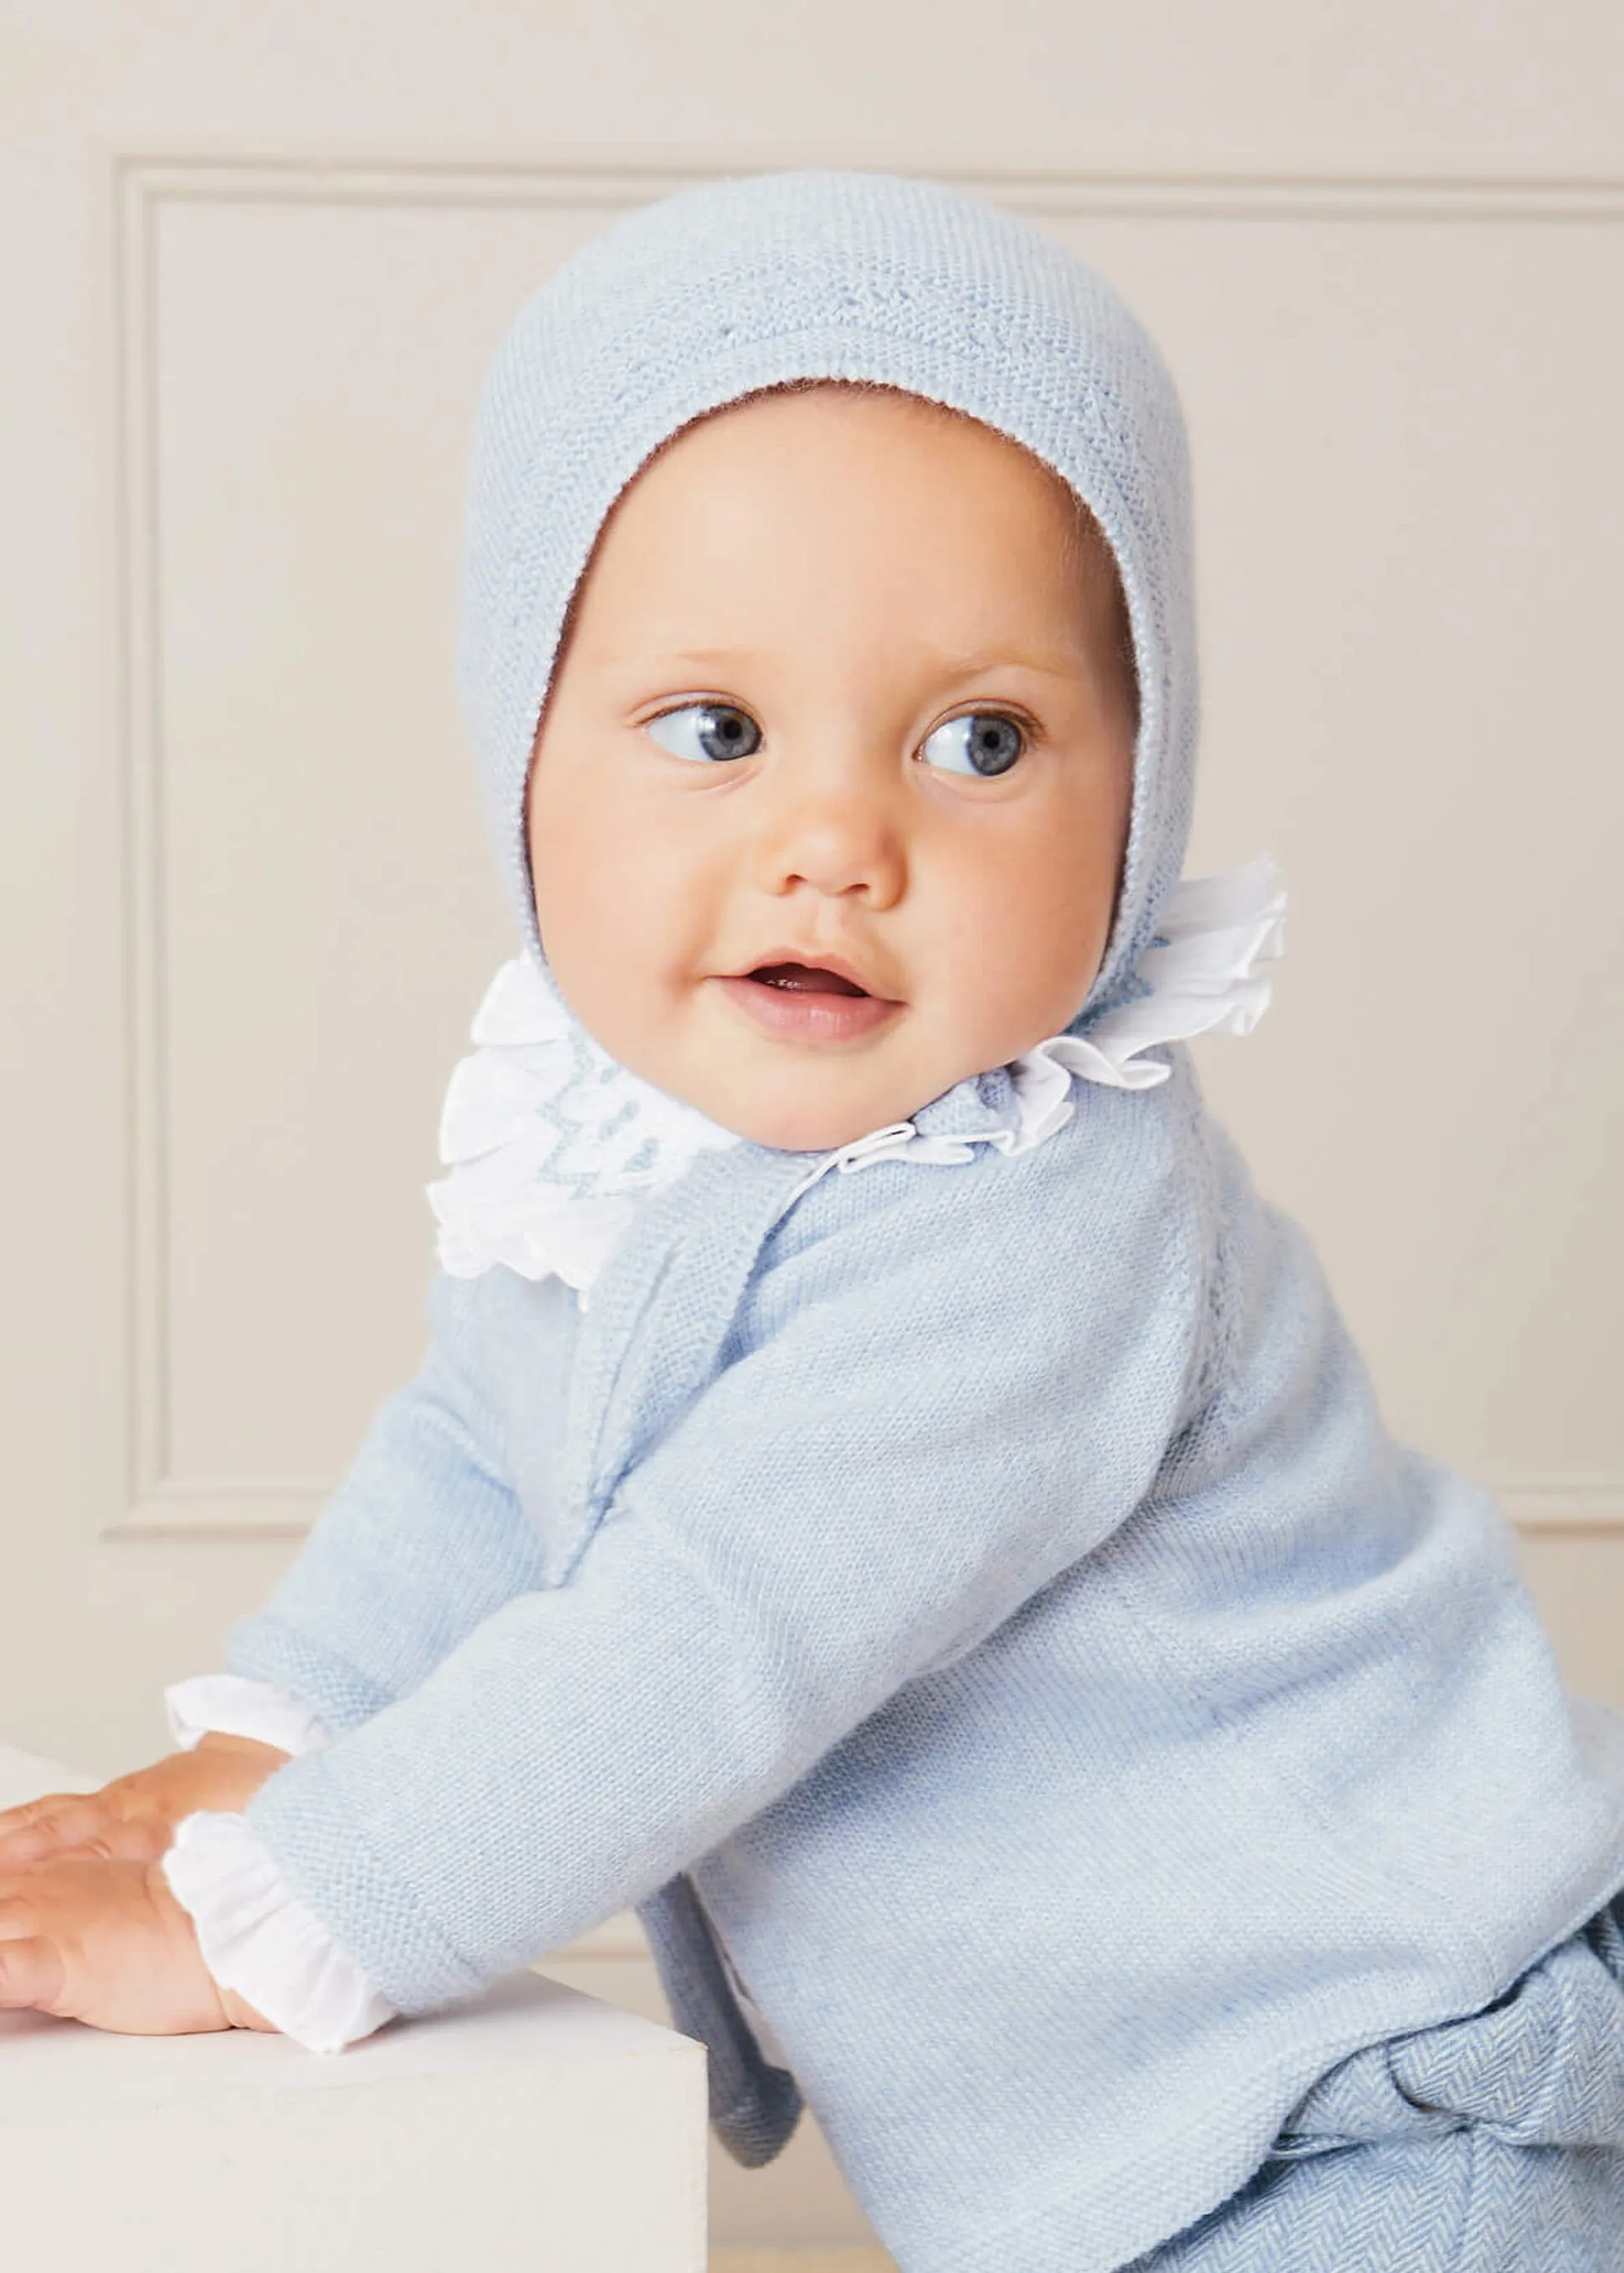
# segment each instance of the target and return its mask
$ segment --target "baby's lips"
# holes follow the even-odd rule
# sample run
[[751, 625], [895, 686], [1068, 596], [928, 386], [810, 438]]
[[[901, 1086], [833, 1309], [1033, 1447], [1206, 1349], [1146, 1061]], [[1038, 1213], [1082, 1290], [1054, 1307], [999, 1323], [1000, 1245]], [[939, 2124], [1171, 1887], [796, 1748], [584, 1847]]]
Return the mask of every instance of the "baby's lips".
[[719, 979], [720, 987], [758, 1027], [783, 1039], [811, 1044], [851, 1041], [879, 1031], [891, 1021], [901, 1005], [849, 984], [820, 986], [777, 984], [753, 972]]

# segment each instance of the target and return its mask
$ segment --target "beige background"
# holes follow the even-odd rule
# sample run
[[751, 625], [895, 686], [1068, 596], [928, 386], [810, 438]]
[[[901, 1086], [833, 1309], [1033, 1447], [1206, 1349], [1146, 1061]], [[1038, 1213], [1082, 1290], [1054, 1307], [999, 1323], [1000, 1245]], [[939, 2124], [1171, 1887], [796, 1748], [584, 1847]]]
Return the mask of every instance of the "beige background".
[[[1252, 0], [1132, 11], [1064, 0], [653, 5], [322, 0], [322, 5], [0, 5], [0, 1108], [11, 1303], [0, 1374], [8, 1467], [0, 1525], [0, 1732], [104, 1771], [158, 1748], [162, 1682], [214, 1662], [225, 1628], [274, 1578], [382, 1394], [420, 1354], [438, 1100], [486, 977], [513, 946], [452, 699], [457, 492], [477, 375], [520, 294], [612, 212], [707, 171], [833, 161], [938, 172], [1015, 204], [1104, 266], [1161, 336], [1185, 394], [1194, 442], [1209, 711], [1197, 864], [1278, 851], [1295, 897], [1277, 1009], [1253, 1041], [1208, 1054], [1212, 1090], [1267, 1188], [1312, 1227], [1399, 1430], [1502, 1491], [1570, 1677], [1624, 1705], [1624, 1402], [1613, 1385], [1624, 1288], [1617, 854], [1624, 818], [1617, 664], [1624, 464], [1624, 19], [1599, 5]], [[786, 2167], [722, 2186], [723, 2239], [839, 2239], [862, 2231], [808, 2141]], [[635, 1939], [618, 1925], [566, 1968], [633, 2003], [651, 1994]]]

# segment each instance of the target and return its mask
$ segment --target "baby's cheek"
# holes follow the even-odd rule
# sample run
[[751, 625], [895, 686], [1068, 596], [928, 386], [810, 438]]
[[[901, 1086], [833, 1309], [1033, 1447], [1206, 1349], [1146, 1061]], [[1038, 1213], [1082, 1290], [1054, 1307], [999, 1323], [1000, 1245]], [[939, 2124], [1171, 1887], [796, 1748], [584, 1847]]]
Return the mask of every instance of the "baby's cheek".
[[941, 1015], [976, 1071], [1007, 1062], [1037, 1042], [1062, 1031], [1080, 1009], [1098, 966], [1109, 927], [1114, 878], [1103, 894], [1071, 865], [1037, 855], [1018, 866], [994, 902], [974, 895], [953, 924], [952, 979], [941, 1001]]

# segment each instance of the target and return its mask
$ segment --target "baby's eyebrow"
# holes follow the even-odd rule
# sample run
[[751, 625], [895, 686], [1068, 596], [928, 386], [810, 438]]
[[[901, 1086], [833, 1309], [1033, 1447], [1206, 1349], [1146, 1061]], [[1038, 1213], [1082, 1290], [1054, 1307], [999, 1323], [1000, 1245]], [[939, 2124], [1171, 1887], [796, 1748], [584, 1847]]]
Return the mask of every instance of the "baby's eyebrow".
[[[928, 663], [932, 672], [952, 683], [986, 676], [998, 670], [1018, 670], [1034, 675], [1061, 679], [1073, 679], [1086, 659], [1081, 652], [1047, 651], [1036, 654], [1001, 648], [963, 653], [917, 649], [914, 660]], [[731, 648], [685, 648], [635, 658], [638, 668], [660, 671], [687, 668], [727, 671], [741, 666], [774, 659], [770, 653], [747, 645]]]
[[957, 679], [981, 678], [1000, 670], [1013, 669], [1041, 676], [1060, 679], [1072, 679], [1084, 659], [1082, 652], [1029, 654], [1004, 648], [966, 655], [938, 654], [931, 658], [944, 677]]
[[660, 670], [667, 670], [687, 666], [726, 669], [765, 659], [763, 651], [748, 646], [714, 649], [695, 648], [669, 649], [641, 654], [627, 658], [640, 667]]

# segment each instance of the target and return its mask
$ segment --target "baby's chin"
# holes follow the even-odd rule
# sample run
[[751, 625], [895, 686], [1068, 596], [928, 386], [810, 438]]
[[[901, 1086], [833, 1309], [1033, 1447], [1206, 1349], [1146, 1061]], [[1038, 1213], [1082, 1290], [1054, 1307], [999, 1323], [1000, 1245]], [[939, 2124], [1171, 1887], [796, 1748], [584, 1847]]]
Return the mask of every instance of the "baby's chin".
[[929, 1099], [920, 1098], [911, 1108], [887, 1114], [859, 1114], [839, 1117], [809, 1105], [801, 1110], [777, 1108], [736, 1113], [720, 1123], [749, 1141], [766, 1148], [797, 1152], [822, 1152], [838, 1150], [883, 1129], [909, 1119]]
[[755, 1079], [739, 1073], [729, 1078], [716, 1068], [687, 1089], [687, 1099], [720, 1127], [765, 1148], [799, 1152], [829, 1152], [906, 1121], [964, 1076], [954, 1072], [875, 1081], [870, 1067], [857, 1068], [831, 1057], [820, 1061], [809, 1056], [805, 1065], [779, 1069]]

